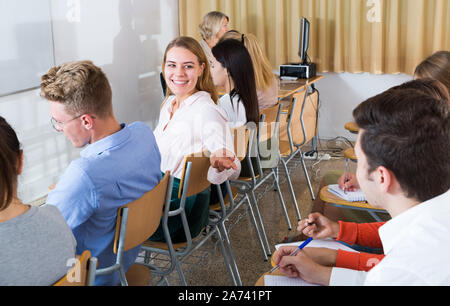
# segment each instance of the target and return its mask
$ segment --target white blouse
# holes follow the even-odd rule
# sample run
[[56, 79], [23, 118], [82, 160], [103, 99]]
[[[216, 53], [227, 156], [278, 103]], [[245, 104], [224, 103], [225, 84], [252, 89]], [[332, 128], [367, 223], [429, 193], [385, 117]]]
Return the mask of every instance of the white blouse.
[[[175, 96], [170, 96], [162, 107], [160, 114], [159, 121], [154, 133], [161, 155], [161, 171], [170, 171], [173, 176], [180, 179], [182, 175], [184, 158], [189, 154], [202, 152], [206, 150], [213, 153], [221, 149], [225, 149], [234, 153], [234, 144], [227, 121], [227, 117], [223, 110], [214, 103], [209, 93], [203, 91], [199, 91], [192, 95], [181, 103], [179, 108], [170, 120], [170, 113], [171, 113]], [[215, 169], [211, 167], [208, 174], [208, 180], [214, 184], [219, 184], [228, 179], [236, 179], [239, 175], [241, 169], [239, 160], [235, 157], [236, 170], [230, 169], [220, 173]]]
[[229, 94], [226, 94], [220, 98], [218, 102], [219, 106], [225, 111], [229, 124], [230, 128], [233, 128], [245, 125], [247, 121], [245, 108], [242, 102], [239, 98], [239, 95], [235, 94], [232, 101]]

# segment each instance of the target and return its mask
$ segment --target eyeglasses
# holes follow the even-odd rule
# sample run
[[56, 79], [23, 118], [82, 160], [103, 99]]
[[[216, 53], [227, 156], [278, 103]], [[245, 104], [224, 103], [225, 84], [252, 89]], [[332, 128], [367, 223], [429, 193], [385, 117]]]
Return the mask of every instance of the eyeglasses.
[[52, 117], [51, 120], [50, 120], [53, 127], [56, 131], [61, 132], [63, 129], [64, 125], [76, 119], [77, 119], [84, 115], [82, 114], [80, 115], [75, 117], [71, 119], [64, 122], [57, 121], [57, 120]]

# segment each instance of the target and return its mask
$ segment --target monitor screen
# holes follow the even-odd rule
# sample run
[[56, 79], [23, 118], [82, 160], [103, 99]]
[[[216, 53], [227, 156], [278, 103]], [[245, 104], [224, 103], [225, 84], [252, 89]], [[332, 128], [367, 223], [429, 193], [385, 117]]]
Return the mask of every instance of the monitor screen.
[[299, 47], [298, 54], [300, 58], [301, 64], [307, 64], [307, 52], [309, 45], [309, 32], [310, 24], [309, 22], [306, 18], [302, 17], [300, 18], [299, 37]]

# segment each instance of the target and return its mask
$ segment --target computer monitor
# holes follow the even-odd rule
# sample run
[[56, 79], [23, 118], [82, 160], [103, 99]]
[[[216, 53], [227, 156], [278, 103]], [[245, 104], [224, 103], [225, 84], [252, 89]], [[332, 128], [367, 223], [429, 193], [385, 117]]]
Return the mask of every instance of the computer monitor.
[[299, 43], [298, 56], [299, 54], [301, 64], [303, 65], [307, 64], [307, 52], [309, 45], [309, 34], [310, 24], [309, 22], [306, 18], [302, 17], [300, 18], [299, 37]]

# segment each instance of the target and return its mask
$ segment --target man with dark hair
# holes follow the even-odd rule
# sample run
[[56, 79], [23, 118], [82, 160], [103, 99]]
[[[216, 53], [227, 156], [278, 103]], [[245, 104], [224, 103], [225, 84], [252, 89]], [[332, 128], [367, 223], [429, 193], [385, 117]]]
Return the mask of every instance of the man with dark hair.
[[[274, 260], [281, 267], [281, 271], [292, 277], [301, 277], [307, 281], [325, 285], [450, 285], [450, 267], [447, 263], [450, 250], [450, 134], [449, 105], [447, 101], [422, 94], [410, 89], [391, 89], [364, 102], [354, 110], [353, 115], [360, 130], [355, 148], [355, 152], [358, 159], [356, 177], [370, 205], [387, 210], [392, 219], [379, 228], [379, 234], [386, 256], [369, 272], [358, 271], [334, 267], [308, 252], [308, 247], [296, 256], [289, 256], [294, 249], [290, 247], [281, 248], [276, 254]], [[309, 233], [314, 237], [337, 230], [326, 224], [320, 217], [308, 220], [311, 224], [305, 227], [303, 233]], [[365, 233], [354, 233], [360, 235]]]

